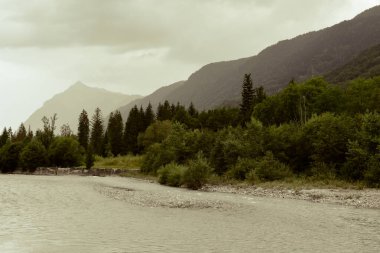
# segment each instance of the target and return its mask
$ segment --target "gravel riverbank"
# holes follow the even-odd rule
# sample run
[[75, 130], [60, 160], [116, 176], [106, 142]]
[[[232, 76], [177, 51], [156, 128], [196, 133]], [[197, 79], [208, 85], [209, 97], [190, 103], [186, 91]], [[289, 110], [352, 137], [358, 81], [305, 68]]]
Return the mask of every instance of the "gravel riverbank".
[[347, 189], [303, 189], [299, 190], [287, 189], [265, 188], [250, 186], [243, 186], [225, 185], [223, 186], [207, 185], [200, 190], [208, 192], [215, 192], [230, 193], [250, 196], [293, 199], [304, 200], [320, 203], [325, 203], [336, 204], [361, 208], [367, 208], [380, 209], [380, 190], [376, 189], [365, 189], [361, 190]]
[[201, 209], [205, 208], [222, 209], [229, 209], [237, 207], [238, 203], [229, 201], [222, 201], [208, 198], [204, 193], [213, 192], [235, 194], [248, 197], [258, 197], [284, 199], [293, 199], [310, 201], [316, 203], [320, 203], [335, 204], [360, 208], [380, 209], [380, 190], [376, 189], [364, 189], [360, 190], [350, 189], [321, 189], [317, 188], [311, 189], [294, 189], [272, 188], [265, 188], [253, 186], [229, 185], [206, 185], [198, 191], [189, 190], [187, 189], [163, 186], [151, 180], [127, 178], [123, 178], [128, 180], [128, 189], [124, 185], [120, 187], [107, 185], [103, 185], [95, 190], [112, 198], [125, 201], [135, 205], [154, 207], [185, 208], [190, 208]]

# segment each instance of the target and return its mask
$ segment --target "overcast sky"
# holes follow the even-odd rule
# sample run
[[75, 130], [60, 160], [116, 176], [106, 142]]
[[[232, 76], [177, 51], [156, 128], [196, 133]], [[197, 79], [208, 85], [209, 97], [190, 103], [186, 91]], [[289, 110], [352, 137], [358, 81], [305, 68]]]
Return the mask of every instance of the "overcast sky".
[[300, 34], [333, 25], [344, 20], [352, 18], [364, 10], [379, 4], [380, 0], [180, 0], [0, 0], [0, 127], [10, 126], [14, 129], [47, 100], [79, 80], [90, 86], [100, 87], [129, 94], [147, 95], [162, 86], [181, 80], [186, 80], [189, 75], [207, 63], [251, 56], [256, 54], [266, 47], [280, 40], [291, 38]]

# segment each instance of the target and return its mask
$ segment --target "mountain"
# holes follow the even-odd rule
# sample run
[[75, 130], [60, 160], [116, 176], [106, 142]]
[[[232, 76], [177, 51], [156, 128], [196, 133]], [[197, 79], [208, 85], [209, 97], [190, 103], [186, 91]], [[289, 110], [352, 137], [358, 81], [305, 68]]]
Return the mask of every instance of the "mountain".
[[[151, 103], [153, 107], [154, 111], [156, 109], [159, 103], [166, 100], [168, 95], [178, 88], [182, 86], [184, 83], [184, 81], [180, 81], [170, 85], [162, 87], [157, 90], [151, 94], [142, 98], [138, 99], [135, 100], [130, 103], [123, 106], [118, 109], [121, 113], [123, 117], [124, 120], [126, 120], [128, 116], [130, 111], [134, 105], [137, 105], [138, 107], [143, 106], [144, 110], [148, 105], [150, 103]], [[174, 101], [170, 101], [173, 102], [174, 104]]]
[[361, 53], [350, 62], [335, 70], [325, 75], [325, 79], [330, 82], [338, 84], [361, 77], [366, 78], [370, 78], [376, 76], [380, 76], [380, 44], [366, 50]]
[[43, 106], [32, 114], [24, 123], [26, 127], [30, 126], [32, 130], [41, 129], [42, 127], [42, 123], [41, 119], [45, 116], [50, 117], [57, 113], [58, 119], [56, 123], [57, 129], [58, 131], [63, 124], [68, 124], [73, 132], [77, 132], [78, 120], [79, 116], [82, 110], [85, 109], [89, 115], [90, 120], [95, 108], [98, 107], [102, 110], [103, 117], [106, 118], [110, 112], [123, 105], [127, 104], [136, 99], [142, 98], [141, 96], [135, 95], [127, 95], [108, 91], [104, 89], [90, 87], [80, 82], [77, 82], [65, 91], [56, 95], [52, 98], [45, 102]]
[[[208, 64], [191, 75], [190, 78], [163, 98], [175, 103], [177, 101], [188, 106], [192, 101], [198, 109], [208, 109], [225, 104], [236, 104], [240, 99], [243, 77], [245, 73], [251, 73], [256, 86], [262, 85], [268, 93], [274, 93], [284, 88], [290, 80], [301, 81], [313, 76], [322, 75], [340, 67], [354, 59], [361, 52], [380, 43], [380, 6], [376, 6], [358, 15], [351, 20], [342, 22], [328, 28], [298, 36], [292, 39], [281, 41], [265, 49], [256, 56], [235, 60]], [[154, 92], [151, 96], [151, 100], [159, 101], [161, 97], [155, 97]]]

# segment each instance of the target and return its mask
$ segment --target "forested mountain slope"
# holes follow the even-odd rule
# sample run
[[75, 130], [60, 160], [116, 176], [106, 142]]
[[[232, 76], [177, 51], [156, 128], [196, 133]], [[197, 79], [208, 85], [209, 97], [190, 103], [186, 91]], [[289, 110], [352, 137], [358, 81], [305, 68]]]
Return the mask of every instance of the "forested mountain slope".
[[191, 75], [187, 81], [163, 97], [155, 97], [154, 93], [150, 96], [151, 100], [162, 102], [166, 99], [173, 103], [178, 102], [188, 106], [192, 101], [198, 109], [209, 109], [225, 104], [235, 104], [240, 98], [242, 80], [245, 73], [252, 73], [254, 84], [264, 86], [267, 93], [274, 93], [285, 87], [290, 80], [301, 81], [311, 77], [325, 74], [346, 64], [355, 58], [359, 53], [380, 43], [380, 6], [377, 6], [360, 14], [351, 20], [342, 22], [331, 27], [301, 35], [292, 39], [281, 41], [267, 48], [255, 56], [231, 61], [212, 63], [205, 66]]
[[343, 66], [325, 75], [326, 80], [332, 83], [343, 83], [349, 80], [352, 80], [360, 77], [365, 78], [370, 78], [376, 76], [380, 76], [380, 44], [379, 44], [369, 49], [364, 51], [351, 61]]

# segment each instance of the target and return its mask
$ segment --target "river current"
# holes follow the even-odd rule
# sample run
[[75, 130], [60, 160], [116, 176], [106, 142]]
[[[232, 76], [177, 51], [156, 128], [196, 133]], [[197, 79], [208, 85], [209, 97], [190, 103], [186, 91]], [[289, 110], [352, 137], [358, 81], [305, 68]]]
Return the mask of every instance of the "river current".
[[250, 197], [238, 195], [218, 193], [210, 193], [166, 187], [134, 179], [114, 177], [46, 176], [0, 175], [0, 253], [65, 253], [150, 252], [380, 252], [380, 211], [375, 209], [363, 209], [327, 204], [319, 204], [297, 200]]

